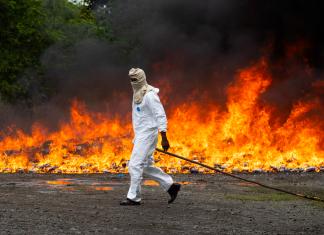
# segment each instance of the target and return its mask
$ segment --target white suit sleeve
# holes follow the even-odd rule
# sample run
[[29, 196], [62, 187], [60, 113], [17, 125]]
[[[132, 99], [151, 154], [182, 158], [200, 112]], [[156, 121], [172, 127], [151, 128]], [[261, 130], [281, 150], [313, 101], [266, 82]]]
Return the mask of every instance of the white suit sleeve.
[[165, 111], [157, 94], [153, 92], [150, 92], [149, 95], [149, 106], [152, 112], [156, 119], [158, 124], [158, 128], [160, 132], [166, 132], [167, 130], [167, 118], [165, 112]]

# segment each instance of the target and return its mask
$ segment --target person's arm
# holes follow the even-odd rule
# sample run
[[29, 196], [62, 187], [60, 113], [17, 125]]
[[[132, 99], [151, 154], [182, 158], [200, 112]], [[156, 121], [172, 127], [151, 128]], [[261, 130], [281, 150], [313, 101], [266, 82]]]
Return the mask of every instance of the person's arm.
[[167, 132], [167, 118], [162, 104], [157, 94], [153, 92], [151, 92], [149, 96], [149, 105], [151, 109], [157, 120], [158, 124], [158, 128], [162, 138], [161, 144], [164, 151], [167, 151], [169, 148], [170, 147], [166, 132]]

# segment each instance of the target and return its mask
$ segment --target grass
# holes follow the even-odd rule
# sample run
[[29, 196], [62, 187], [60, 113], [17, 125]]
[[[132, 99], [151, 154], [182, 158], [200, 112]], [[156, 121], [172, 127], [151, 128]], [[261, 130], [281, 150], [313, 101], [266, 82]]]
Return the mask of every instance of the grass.
[[263, 193], [261, 194], [249, 193], [247, 194], [229, 194], [225, 195], [225, 198], [231, 200], [235, 200], [254, 201], [285, 201], [296, 200], [297, 198], [291, 195], [286, 194], [282, 193]]
[[312, 206], [317, 208], [324, 209], [324, 203], [320, 202], [313, 201], [311, 204]]

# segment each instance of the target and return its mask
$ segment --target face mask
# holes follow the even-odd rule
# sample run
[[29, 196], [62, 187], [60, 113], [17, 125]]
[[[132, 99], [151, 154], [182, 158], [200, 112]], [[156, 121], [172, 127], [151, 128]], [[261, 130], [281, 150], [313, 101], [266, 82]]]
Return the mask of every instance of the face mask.
[[151, 87], [147, 84], [146, 79], [145, 73], [142, 69], [136, 68], [132, 68], [129, 72], [129, 76], [131, 79], [131, 83], [133, 90], [133, 99], [136, 104], [138, 104], [142, 102], [144, 96], [148, 90], [149, 87]]

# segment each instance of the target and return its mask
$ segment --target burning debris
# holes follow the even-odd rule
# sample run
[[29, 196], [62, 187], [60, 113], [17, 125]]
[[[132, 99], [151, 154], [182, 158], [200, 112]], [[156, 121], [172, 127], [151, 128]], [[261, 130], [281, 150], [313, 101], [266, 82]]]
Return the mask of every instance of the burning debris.
[[199, 173], [198, 169], [196, 167], [192, 167], [190, 170], [190, 173], [195, 174]]
[[[169, 132], [171, 144], [171, 151], [190, 156], [196, 161], [205, 163], [227, 172], [242, 172], [251, 173], [274, 172], [316, 172], [323, 171], [324, 165], [324, 150], [320, 145], [323, 141], [324, 134], [322, 129], [317, 127], [318, 123], [324, 121], [307, 114], [318, 109], [321, 104], [317, 100], [300, 101], [295, 104], [283, 124], [270, 125], [273, 108], [269, 105], [259, 103], [260, 96], [270, 87], [272, 79], [267, 60], [263, 57], [259, 62], [238, 72], [234, 82], [227, 87], [227, 103], [225, 111], [214, 104], [207, 105], [210, 112], [200, 111], [201, 104], [197, 101], [190, 104], [180, 105], [173, 109], [169, 110]], [[0, 141], [0, 172], [70, 173], [127, 173], [127, 160], [131, 154], [132, 144], [132, 131], [130, 122], [126, 125], [124, 120], [118, 117], [114, 118], [109, 118], [99, 113], [89, 112], [81, 102], [74, 101], [71, 110], [71, 120], [61, 125], [58, 131], [49, 132], [37, 122], [29, 135], [18, 129], [15, 134], [3, 135]], [[210, 173], [210, 171], [158, 154], [155, 155], [156, 165], [171, 173]]]
[[315, 172], [317, 170], [316, 167], [309, 167], [305, 169], [305, 172]]

